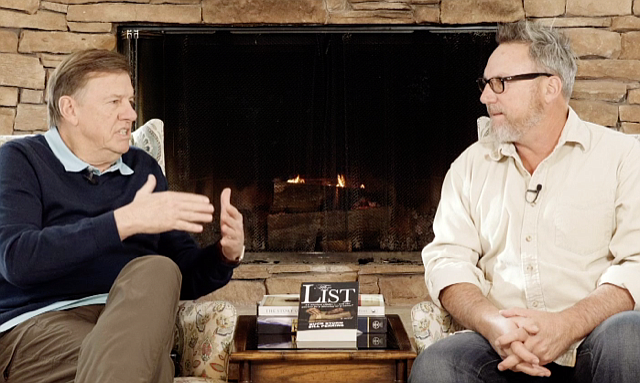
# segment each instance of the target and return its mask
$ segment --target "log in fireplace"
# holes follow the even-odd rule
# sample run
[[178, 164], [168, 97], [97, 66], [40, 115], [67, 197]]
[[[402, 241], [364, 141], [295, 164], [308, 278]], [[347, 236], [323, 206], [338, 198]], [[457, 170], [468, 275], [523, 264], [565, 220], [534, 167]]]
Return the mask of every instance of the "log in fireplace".
[[[218, 194], [225, 187], [232, 187], [232, 201], [244, 214], [248, 252], [417, 252], [433, 238], [431, 226], [439, 198], [442, 181], [450, 163], [476, 138], [475, 119], [485, 113], [474, 80], [482, 74], [486, 60], [495, 46], [492, 28], [347, 27], [213, 28], [192, 28], [125, 26], [120, 32], [119, 49], [132, 59], [139, 123], [156, 117], [165, 121], [167, 175], [172, 189], [206, 194], [219, 206]], [[210, 225], [197, 239], [206, 244], [219, 237], [219, 225]]]

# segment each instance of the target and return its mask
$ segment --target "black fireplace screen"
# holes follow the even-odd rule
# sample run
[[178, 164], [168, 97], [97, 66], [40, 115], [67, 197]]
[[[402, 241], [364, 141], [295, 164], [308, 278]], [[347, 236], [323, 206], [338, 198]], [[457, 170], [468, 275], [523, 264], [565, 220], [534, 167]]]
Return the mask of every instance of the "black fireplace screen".
[[[127, 52], [135, 59], [138, 121], [161, 117], [165, 123], [167, 175], [172, 189], [207, 194], [219, 209], [219, 194], [224, 187], [232, 188], [232, 201], [244, 215], [247, 251], [278, 252], [418, 251], [433, 238], [431, 226], [439, 198], [442, 181], [451, 162], [477, 138], [475, 120], [485, 112], [474, 80], [482, 74], [486, 60], [495, 46], [492, 31], [461, 32], [417, 30], [379, 31], [256, 31], [249, 29], [198, 31], [169, 30], [140, 33], [133, 52]], [[206, 244], [220, 237], [217, 221], [196, 238]]]

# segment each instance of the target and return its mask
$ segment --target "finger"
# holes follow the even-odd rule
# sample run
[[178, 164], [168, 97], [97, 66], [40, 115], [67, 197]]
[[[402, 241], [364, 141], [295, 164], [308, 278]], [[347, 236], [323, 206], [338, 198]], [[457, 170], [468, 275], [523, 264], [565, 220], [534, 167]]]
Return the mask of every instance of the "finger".
[[221, 211], [225, 211], [227, 207], [231, 205], [230, 198], [231, 193], [231, 189], [229, 188], [224, 188], [221, 194], [220, 200], [221, 204]]
[[193, 212], [182, 212], [179, 217], [179, 221], [183, 222], [196, 223], [209, 223], [213, 221], [213, 214], [206, 212], [207, 213]]
[[523, 328], [531, 335], [535, 335], [539, 332], [539, 328], [535, 322], [535, 321], [530, 318], [518, 317], [516, 317], [510, 318], [515, 322], [518, 327]]
[[165, 197], [169, 200], [175, 202], [189, 202], [196, 203], [207, 204], [211, 205], [209, 198], [206, 196], [199, 194], [184, 192], [166, 191], [168, 192], [164, 192]]
[[156, 179], [154, 175], [153, 174], [149, 174], [147, 180], [143, 186], [138, 190], [136, 194], [140, 193], [141, 194], [151, 194], [154, 190], [156, 186]]
[[178, 221], [175, 226], [175, 230], [183, 231], [187, 232], [196, 233], [201, 233], [203, 230], [203, 226], [199, 224], [191, 222], [185, 221]]
[[214, 211], [214, 207], [210, 203], [202, 201], [180, 201], [175, 204], [176, 209], [182, 213], [186, 214], [197, 213], [203, 214], [207, 214], [212, 216]]
[[536, 365], [532, 365], [525, 363], [521, 363], [512, 368], [512, 371], [525, 373], [532, 376], [547, 377], [551, 376], [551, 371], [543, 366]]
[[504, 317], [509, 318], [517, 316], [523, 317], [527, 317], [528, 315], [527, 310], [519, 308], [509, 308], [511, 309], [500, 310], [499, 313]]
[[522, 361], [535, 365], [538, 365], [540, 362], [538, 357], [525, 347], [524, 343], [518, 342], [512, 342], [511, 345], [511, 349], [514, 355], [518, 356]]
[[526, 330], [522, 328], [518, 328], [498, 337], [495, 341], [496, 347], [502, 347], [510, 345], [513, 342], [519, 341], [520, 342], [524, 342], [528, 339], [529, 335]]
[[503, 359], [498, 365], [498, 370], [503, 371], [510, 370], [514, 368], [520, 363], [522, 362], [517, 356], [512, 354]]

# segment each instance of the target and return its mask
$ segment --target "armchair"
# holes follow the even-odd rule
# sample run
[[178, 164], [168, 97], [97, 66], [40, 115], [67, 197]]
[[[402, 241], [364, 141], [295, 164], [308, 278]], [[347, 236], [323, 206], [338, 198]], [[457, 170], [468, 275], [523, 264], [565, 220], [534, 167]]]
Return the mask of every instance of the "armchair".
[[[232, 343], [237, 321], [236, 309], [231, 303], [223, 301], [182, 301], [179, 306], [175, 324], [173, 353], [177, 356], [176, 361], [176, 368], [177, 376], [173, 383], [195, 383], [199, 382], [216, 383], [226, 382], [228, 378], [227, 373], [230, 349]], [[154, 119], [139, 127], [132, 135], [131, 144], [145, 150], [157, 160], [164, 172], [163, 124], [162, 120]], [[22, 136], [6, 136], [0, 135], [0, 146], [8, 141]]]

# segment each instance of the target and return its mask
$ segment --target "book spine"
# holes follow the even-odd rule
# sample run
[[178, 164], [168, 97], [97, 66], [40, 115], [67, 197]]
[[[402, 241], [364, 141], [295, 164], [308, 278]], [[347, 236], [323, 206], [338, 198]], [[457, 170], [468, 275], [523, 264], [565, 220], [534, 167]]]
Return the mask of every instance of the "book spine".
[[364, 348], [387, 348], [387, 334], [362, 334], [357, 337], [357, 347], [361, 349]]
[[358, 306], [358, 316], [384, 316], [385, 314], [385, 307], [383, 306]]
[[[258, 306], [258, 316], [298, 316], [298, 307], [292, 306]], [[358, 316], [385, 316], [385, 306], [358, 306]]]
[[387, 333], [387, 318], [384, 316], [358, 316], [358, 330], [364, 333]]
[[[257, 317], [257, 328], [256, 330], [258, 334], [289, 334], [296, 331], [297, 322], [297, 318], [293, 317], [282, 317], [279, 319], [279, 323], [270, 323], [268, 319], [275, 318], [274, 316], [268, 316], [266, 317]], [[359, 316], [358, 319], [357, 330], [363, 333], [387, 333], [387, 318], [384, 316]]]
[[298, 317], [298, 306], [258, 306], [258, 316], [285, 316]]

